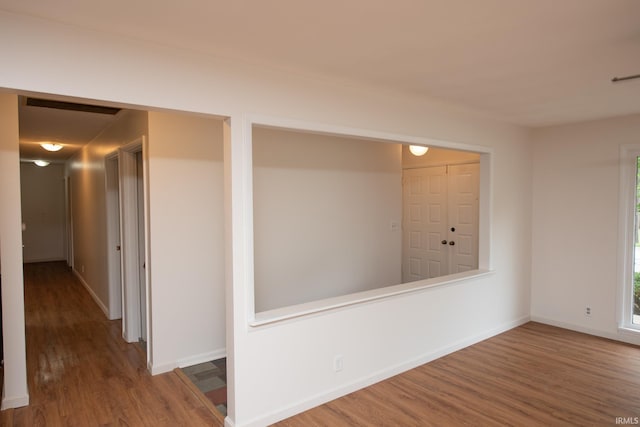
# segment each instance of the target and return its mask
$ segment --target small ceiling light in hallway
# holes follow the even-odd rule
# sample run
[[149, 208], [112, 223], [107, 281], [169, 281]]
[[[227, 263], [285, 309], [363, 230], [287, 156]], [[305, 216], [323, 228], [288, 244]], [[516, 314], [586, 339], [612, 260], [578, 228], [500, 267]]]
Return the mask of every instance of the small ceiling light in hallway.
[[63, 145], [56, 143], [48, 142], [44, 142], [40, 144], [42, 148], [43, 148], [48, 151], [55, 152], [60, 151], [63, 147]]
[[410, 144], [409, 149], [412, 154], [416, 156], [421, 156], [427, 153], [429, 147], [416, 145], [411, 145]]

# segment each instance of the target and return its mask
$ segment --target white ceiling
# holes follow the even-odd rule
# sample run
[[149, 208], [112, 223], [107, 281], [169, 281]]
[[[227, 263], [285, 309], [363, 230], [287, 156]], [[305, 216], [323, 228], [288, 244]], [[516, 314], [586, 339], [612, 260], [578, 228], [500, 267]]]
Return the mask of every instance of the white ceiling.
[[397, 0], [334, 0], [312, 1], [288, 0], [180, 0], [112, 0], [105, 2], [70, 0], [29, 1], [19, 0], [0, 0], [0, 9], [32, 15], [95, 30], [119, 34], [182, 48], [344, 80], [352, 80], [443, 100], [486, 112], [501, 120], [527, 126], [543, 126], [615, 116], [640, 112], [640, 79], [612, 84], [612, 77], [640, 74], [640, 0]]

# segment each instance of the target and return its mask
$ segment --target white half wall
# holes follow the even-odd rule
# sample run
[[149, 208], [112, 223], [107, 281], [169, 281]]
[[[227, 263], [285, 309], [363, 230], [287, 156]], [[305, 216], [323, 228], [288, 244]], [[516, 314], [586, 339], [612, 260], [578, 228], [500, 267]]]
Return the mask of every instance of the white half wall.
[[24, 255], [24, 262], [62, 261], [66, 259], [65, 191], [64, 184], [65, 168], [63, 164], [52, 163], [45, 167], [40, 167], [31, 162], [20, 162], [21, 183], [22, 220], [26, 227], [23, 233]]
[[[246, 63], [237, 63], [188, 51], [59, 24], [0, 11], [0, 40], [12, 40], [0, 45], [1, 68], [0, 86], [11, 90], [47, 93], [162, 109], [179, 110], [229, 117], [229, 139], [225, 139], [227, 236], [226, 244], [227, 352], [230, 356], [228, 425], [265, 425], [300, 411], [510, 327], [528, 319], [530, 304], [531, 224], [531, 154], [528, 129], [494, 121], [487, 115], [428, 98], [420, 98], [354, 82], [347, 84]], [[334, 129], [345, 127], [483, 146], [491, 150], [491, 263], [494, 273], [469, 280], [258, 327], [248, 326], [253, 313], [252, 298], [252, 181], [247, 137], [243, 124], [251, 114], [325, 124]], [[169, 174], [159, 181], [168, 184], [167, 195], [177, 194], [172, 181], [173, 160], [181, 171], [188, 161], [177, 145], [154, 161], [151, 157], [151, 263], [162, 268], [152, 273], [151, 282], [164, 281], [158, 292], [160, 312], [152, 313], [159, 365], [179, 356], [186, 332], [171, 321], [185, 312], [183, 281], [172, 280], [180, 266], [168, 258], [174, 253], [164, 247], [176, 236], [153, 203], [168, 206], [160, 187], [153, 190], [155, 174]], [[337, 353], [343, 356], [344, 370], [334, 373], [333, 362]], [[209, 315], [195, 308], [189, 315], [210, 323]], [[201, 214], [176, 207], [180, 218]], [[188, 242], [177, 240], [176, 245], [199, 245], [201, 236]], [[162, 255], [156, 261], [155, 249]], [[50, 65], [44, 73], [42, 63]]]
[[225, 353], [225, 263], [222, 120], [194, 115], [155, 112], [149, 112], [149, 189], [150, 241], [151, 359], [152, 373], [166, 372], [180, 366], [204, 362]]
[[[615, 339], [623, 339], [619, 333], [616, 301], [618, 290], [618, 237], [620, 166], [620, 145], [640, 143], [640, 114], [622, 117], [539, 129], [533, 133], [533, 259], [531, 316], [536, 320]], [[586, 306], [591, 307], [591, 316], [584, 315]]]
[[[255, 308], [257, 312], [398, 284], [401, 280], [402, 201], [401, 144], [367, 141], [269, 128], [253, 127], [254, 214]], [[391, 230], [392, 221], [398, 226]]]

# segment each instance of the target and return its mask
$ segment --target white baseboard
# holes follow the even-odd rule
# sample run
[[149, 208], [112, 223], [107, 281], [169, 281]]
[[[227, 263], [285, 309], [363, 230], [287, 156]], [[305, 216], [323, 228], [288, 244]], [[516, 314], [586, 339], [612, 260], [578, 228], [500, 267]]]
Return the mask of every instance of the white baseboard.
[[640, 345], [640, 334], [629, 332], [619, 330], [615, 333], [589, 328], [583, 326], [565, 322], [559, 321], [538, 316], [531, 316], [531, 320], [537, 322], [586, 334], [623, 342], [636, 345]]
[[176, 362], [172, 362], [160, 364], [153, 364], [152, 362], [148, 362], [148, 369], [152, 376], [153, 376], [173, 371], [174, 369], [178, 368], [178, 364]]
[[12, 398], [3, 397], [1, 405], [0, 410], [4, 410], [14, 408], [24, 407], [29, 405], [29, 395], [17, 397], [10, 397]]
[[[483, 332], [460, 340], [454, 343], [400, 364], [383, 369], [368, 376], [304, 400], [300, 401], [281, 409], [272, 412], [243, 424], [242, 427], [257, 427], [269, 425], [335, 399], [366, 387], [447, 355], [524, 324], [532, 319], [527, 315]], [[230, 427], [239, 426], [228, 416], [225, 420], [225, 426]]]
[[150, 362], [148, 364], [148, 369], [152, 375], [160, 374], [172, 371], [176, 368], [181, 368], [198, 364], [226, 357], [226, 349], [225, 348], [203, 353], [174, 361], [166, 363], [155, 365]]
[[181, 368], [191, 366], [202, 363], [219, 359], [226, 357], [226, 348], [204, 353], [186, 358], [180, 359], [177, 363], [178, 367]]
[[73, 268], [73, 273], [88, 292], [92, 298], [103, 312], [108, 319], [110, 319], [108, 308], [104, 304], [80, 274]]
[[23, 260], [23, 263], [27, 264], [30, 263], [34, 263], [55, 262], [60, 262], [65, 261], [67, 260], [63, 257], [64, 258], [57, 257], [53, 257], [55, 258], [50, 258], [30, 259], [26, 260], [28, 259]]

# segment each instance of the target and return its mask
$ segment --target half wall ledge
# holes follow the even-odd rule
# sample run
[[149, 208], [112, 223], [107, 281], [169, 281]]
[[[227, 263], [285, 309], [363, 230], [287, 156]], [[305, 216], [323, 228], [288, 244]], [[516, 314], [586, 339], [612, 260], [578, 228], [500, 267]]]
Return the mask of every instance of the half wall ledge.
[[407, 283], [325, 299], [256, 313], [253, 319], [249, 321], [249, 326], [256, 328], [262, 326], [328, 311], [394, 297], [431, 288], [451, 285], [492, 275], [496, 271], [480, 269]]

